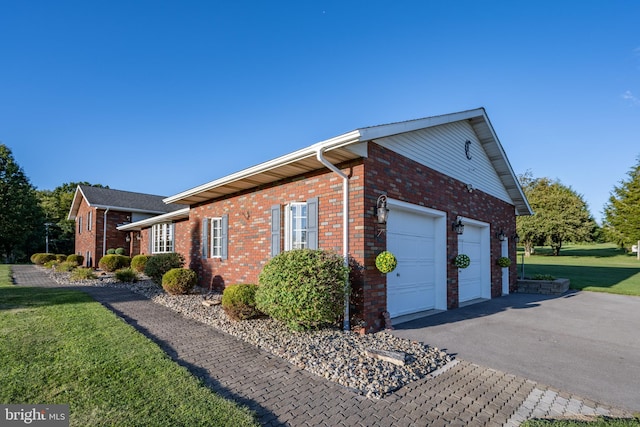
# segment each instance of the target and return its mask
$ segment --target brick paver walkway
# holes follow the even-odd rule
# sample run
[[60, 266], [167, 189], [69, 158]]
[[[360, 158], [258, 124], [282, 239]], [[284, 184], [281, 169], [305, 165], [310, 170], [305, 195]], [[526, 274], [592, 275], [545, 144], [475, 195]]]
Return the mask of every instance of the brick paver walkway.
[[[281, 359], [209, 326], [182, 316], [137, 294], [124, 289], [93, 287], [76, 287], [86, 292], [155, 342], [174, 360], [202, 379], [216, 392], [247, 406], [256, 412], [261, 424], [267, 426], [465, 426], [517, 426], [524, 420], [532, 417], [600, 414], [614, 416], [630, 416], [624, 411], [564, 393], [519, 377], [464, 361], [455, 361], [436, 376], [419, 380], [380, 400], [368, 399], [341, 386], [304, 371]], [[17, 285], [58, 287], [43, 270], [33, 266], [12, 265], [14, 281]]]

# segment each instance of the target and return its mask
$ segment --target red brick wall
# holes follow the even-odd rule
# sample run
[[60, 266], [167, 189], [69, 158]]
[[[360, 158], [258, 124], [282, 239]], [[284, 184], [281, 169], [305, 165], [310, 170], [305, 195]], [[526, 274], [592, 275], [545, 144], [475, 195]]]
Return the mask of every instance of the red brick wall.
[[[96, 209], [89, 207], [84, 198], [81, 201], [76, 217], [75, 232], [75, 253], [85, 257], [84, 264], [86, 266], [92, 266], [97, 265], [96, 262]], [[88, 230], [88, 214], [91, 210], [92, 214], [91, 223], [91, 230]], [[82, 218], [82, 229], [80, 229], [79, 222], [79, 218]], [[87, 259], [87, 252], [91, 253], [91, 259]]]
[[[442, 174], [371, 142], [369, 142], [369, 156], [364, 163], [366, 171], [365, 206], [366, 217], [364, 254], [365, 264], [361, 307], [367, 327], [376, 330], [383, 326], [381, 313], [386, 310], [386, 277], [375, 269], [375, 256], [386, 248], [386, 234], [376, 237], [376, 223], [373, 216], [373, 208], [379, 195], [385, 193], [388, 197], [446, 212], [448, 224], [452, 224], [458, 215], [490, 224], [491, 246], [491, 293], [493, 298], [502, 294], [502, 271], [495, 261], [501, 254], [501, 243], [495, 235], [502, 229], [507, 236], [515, 235], [515, 210], [514, 206], [478, 190], [468, 192], [464, 183]], [[448, 262], [447, 281], [447, 308], [458, 307], [458, 269]], [[447, 227], [447, 259], [451, 260], [457, 255], [458, 237], [451, 227]], [[516, 272], [515, 259], [516, 247], [511, 239], [509, 251], [511, 255], [510, 279], [511, 287], [515, 284]]]

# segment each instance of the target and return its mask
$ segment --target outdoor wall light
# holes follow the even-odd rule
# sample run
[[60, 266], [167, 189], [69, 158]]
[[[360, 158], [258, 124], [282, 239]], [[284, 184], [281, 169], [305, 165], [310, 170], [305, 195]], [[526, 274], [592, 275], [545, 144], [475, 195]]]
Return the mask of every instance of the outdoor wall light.
[[506, 237], [506, 236], [501, 228], [501, 230], [497, 235], [498, 240], [501, 241], [505, 241]]
[[515, 233], [512, 238], [515, 243], [519, 243], [520, 239], [519, 235], [516, 233]]
[[466, 188], [469, 193], [472, 193], [473, 192], [475, 188], [474, 187], [471, 183], [467, 183], [469, 184], [466, 184]]
[[125, 240], [127, 243], [131, 241], [131, 239], [128, 233], [127, 236], [126, 235]]
[[452, 225], [453, 232], [454, 230], [458, 235], [462, 235], [464, 231], [464, 225], [460, 217], [458, 217], [456, 223], [455, 221]]
[[377, 217], [378, 224], [386, 224], [388, 217], [389, 210], [387, 206], [387, 196], [383, 195], [380, 195], [377, 200], [375, 214]]
[[137, 240], [141, 240], [142, 239], [141, 234], [139, 231], [136, 237]]

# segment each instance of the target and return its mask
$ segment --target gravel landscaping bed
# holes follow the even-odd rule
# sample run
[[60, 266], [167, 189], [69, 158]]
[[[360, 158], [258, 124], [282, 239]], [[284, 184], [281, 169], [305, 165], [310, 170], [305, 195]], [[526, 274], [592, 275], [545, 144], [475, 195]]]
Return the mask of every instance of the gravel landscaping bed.
[[[148, 280], [143, 280], [133, 284], [116, 282], [112, 276], [106, 275], [97, 280], [70, 282], [68, 273], [51, 273], [52, 278], [59, 284], [76, 286], [81, 285], [90, 286], [125, 287], [181, 314], [211, 326], [278, 356], [303, 369], [327, 379], [338, 383], [370, 398], [379, 398], [442, 368], [453, 360], [448, 354], [436, 348], [413, 341], [398, 338], [384, 332], [362, 335], [337, 329], [328, 329], [306, 332], [292, 332], [282, 323], [269, 318], [240, 321], [232, 321], [219, 305], [203, 306], [203, 292], [176, 296], [165, 293], [161, 287]], [[376, 351], [404, 353], [404, 366], [373, 357], [369, 354]]]

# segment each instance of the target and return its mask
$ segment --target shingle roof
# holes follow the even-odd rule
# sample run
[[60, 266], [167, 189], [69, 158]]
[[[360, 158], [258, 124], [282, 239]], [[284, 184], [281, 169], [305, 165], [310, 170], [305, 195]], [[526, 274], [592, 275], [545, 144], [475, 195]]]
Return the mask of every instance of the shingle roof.
[[172, 212], [184, 208], [184, 206], [176, 204], [167, 204], [163, 202], [164, 196], [154, 195], [81, 185], [77, 188], [69, 215], [69, 219], [75, 219], [82, 197], [84, 198], [91, 207], [108, 208], [115, 210], [134, 212], [140, 212], [154, 214], [162, 214]]

